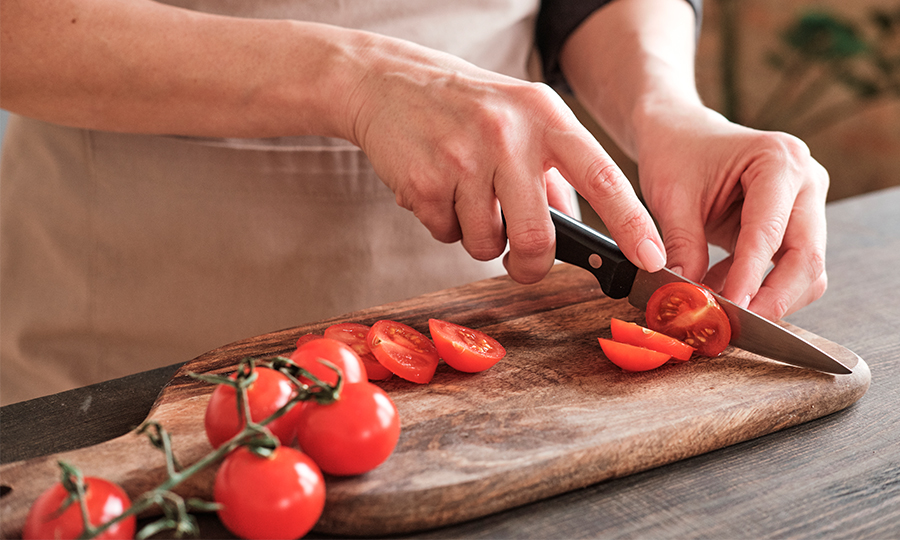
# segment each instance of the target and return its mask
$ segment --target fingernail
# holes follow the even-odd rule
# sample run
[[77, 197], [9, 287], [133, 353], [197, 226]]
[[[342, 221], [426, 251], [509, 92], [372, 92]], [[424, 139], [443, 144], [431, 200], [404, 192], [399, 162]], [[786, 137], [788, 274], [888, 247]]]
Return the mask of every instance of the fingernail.
[[665, 263], [665, 256], [651, 239], [644, 239], [638, 246], [637, 251], [638, 257], [647, 272], [653, 272], [657, 271], [664, 267]]
[[751, 300], [751, 295], [748, 294], [738, 303], [739, 307], [746, 309], [748, 307]]
[[669, 269], [676, 274], [680, 276], [684, 276], [684, 271], [682, 266], [675, 266]]

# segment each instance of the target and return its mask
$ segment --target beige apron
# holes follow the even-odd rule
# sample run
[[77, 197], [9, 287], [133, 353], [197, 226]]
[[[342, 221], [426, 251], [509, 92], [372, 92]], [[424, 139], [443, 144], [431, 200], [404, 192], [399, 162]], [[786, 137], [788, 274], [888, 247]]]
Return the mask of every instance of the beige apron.
[[[460, 245], [437, 243], [411, 213], [395, 205], [394, 195], [378, 180], [363, 152], [345, 141], [313, 137], [272, 140], [216, 140], [117, 134], [68, 128], [12, 116], [3, 147], [0, 222], [2, 245], [0, 286], [0, 402], [5, 404], [191, 359], [205, 351], [236, 340], [503, 273], [500, 262], [480, 263], [469, 258]], [[253, 0], [180, 1], [183, 7], [243, 16], [313, 20], [376, 31], [453, 53], [484, 67], [524, 79], [538, 0], [467, 0], [448, 2], [409, 0]]]

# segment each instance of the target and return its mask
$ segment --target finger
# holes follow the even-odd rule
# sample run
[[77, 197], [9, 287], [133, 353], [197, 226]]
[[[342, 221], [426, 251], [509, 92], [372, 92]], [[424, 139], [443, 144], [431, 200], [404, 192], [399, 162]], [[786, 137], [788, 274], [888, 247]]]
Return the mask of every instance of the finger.
[[667, 206], [659, 210], [657, 219], [664, 239], [668, 262], [667, 266], [675, 272], [694, 281], [700, 281], [707, 273], [709, 262], [709, 249], [703, 224], [700, 215], [691, 204], [681, 203], [676, 200], [666, 200]]
[[404, 205], [399, 194], [396, 199], [398, 204], [412, 211], [416, 217], [429, 231], [436, 240], [446, 243], [453, 243], [459, 241], [462, 237], [462, 232], [453, 203], [452, 199], [441, 199], [421, 200], [409, 205]]
[[646, 209], [638, 199], [631, 184], [615, 163], [588, 131], [582, 129], [560, 131], [549, 131], [548, 138], [551, 143], [553, 164], [559, 171], [591, 205], [605, 224], [627, 258], [642, 269], [652, 272], [661, 269], [666, 263], [665, 248], [654, 223]]
[[502, 221], [500, 206], [492, 190], [484, 190], [470, 191], [459, 195], [455, 206], [462, 233], [462, 245], [474, 259], [485, 261], [494, 259], [502, 254], [506, 245], [506, 235]]
[[580, 214], [577, 208], [577, 200], [572, 187], [559, 172], [556, 168], [550, 168], [544, 175], [547, 193], [547, 197], [549, 205], [572, 217], [578, 218]]
[[721, 293], [724, 285], [727, 274], [733, 262], [733, 258], [730, 254], [715, 264], [710, 268], [702, 279], [702, 283], [717, 293]]

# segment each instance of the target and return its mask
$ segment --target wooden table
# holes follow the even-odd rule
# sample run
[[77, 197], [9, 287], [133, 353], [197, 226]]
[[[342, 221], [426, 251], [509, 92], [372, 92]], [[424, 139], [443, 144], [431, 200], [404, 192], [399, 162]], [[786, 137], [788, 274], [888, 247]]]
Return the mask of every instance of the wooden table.
[[[815, 304], [788, 318], [789, 322], [853, 350], [869, 363], [873, 381], [867, 395], [848, 409], [799, 426], [625, 478], [613, 480], [466, 523], [411, 535], [416, 538], [817, 538], [900, 538], [900, 290], [900, 187], [837, 202], [829, 205], [828, 293]], [[129, 431], [142, 421], [159, 391], [178, 365], [0, 408], [0, 459], [4, 463], [99, 443]], [[213, 517], [201, 518], [203, 537], [218, 538], [229, 536]]]

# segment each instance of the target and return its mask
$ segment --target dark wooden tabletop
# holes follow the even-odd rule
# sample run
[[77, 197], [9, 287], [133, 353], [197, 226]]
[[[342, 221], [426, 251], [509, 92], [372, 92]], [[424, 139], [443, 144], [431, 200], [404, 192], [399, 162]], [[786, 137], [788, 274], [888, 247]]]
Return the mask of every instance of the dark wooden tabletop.
[[[900, 283], [900, 188], [894, 188], [829, 204], [828, 291], [822, 299], [788, 318], [789, 322], [857, 352], [872, 370], [872, 386], [860, 401], [845, 410], [793, 428], [645, 472], [599, 484], [466, 523], [409, 536], [416, 538], [830, 538], [877, 539], [900, 538]], [[4, 463], [96, 444], [122, 434], [138, 426], [177, 365], [0, 408], [0, 460]], [[211, 515], [200, 518], [203, 537], [221, 538], [229, 535]]]

